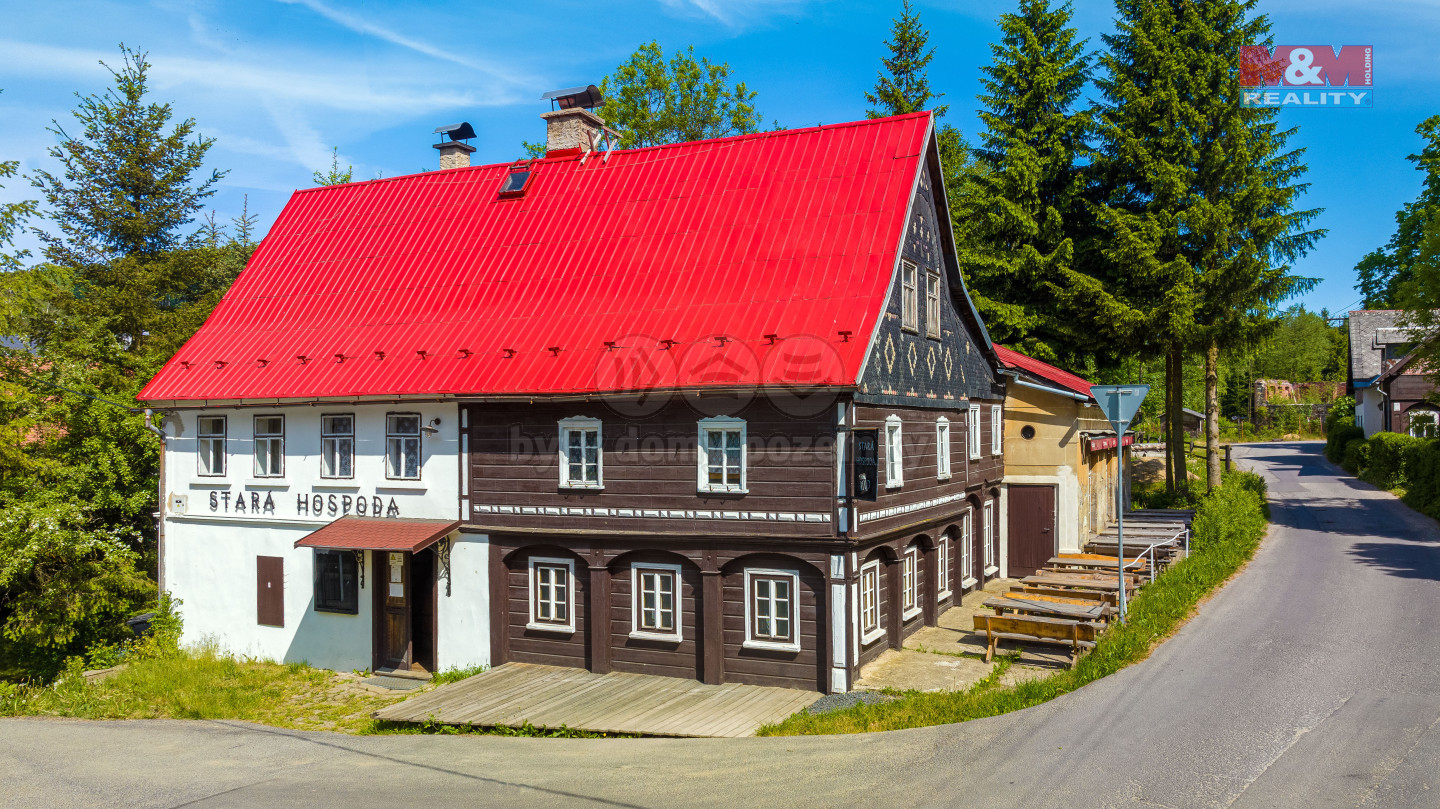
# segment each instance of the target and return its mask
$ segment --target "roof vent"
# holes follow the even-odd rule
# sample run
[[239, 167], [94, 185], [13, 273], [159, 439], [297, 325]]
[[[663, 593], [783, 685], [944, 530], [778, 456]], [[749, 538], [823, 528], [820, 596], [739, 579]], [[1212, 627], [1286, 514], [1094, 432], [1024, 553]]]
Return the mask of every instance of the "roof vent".
[[440, 135], [440, 142], [433, 146], [440, 152], [440, 169], [444, 170], [470, 166], [470, 155], [477, 149], [466, 142], [477, 135], [468, 121], [455, 124], [445, 125], [436, 128], [433, 133]]
[[589, 85], [552, 91], [542, 94], [541, 100], [551, 100], [552, 110], [558, 109], [562, 110], [575, 108], [590, 109], [603, 105], [604, 101], [600, 90], [594, 85]]

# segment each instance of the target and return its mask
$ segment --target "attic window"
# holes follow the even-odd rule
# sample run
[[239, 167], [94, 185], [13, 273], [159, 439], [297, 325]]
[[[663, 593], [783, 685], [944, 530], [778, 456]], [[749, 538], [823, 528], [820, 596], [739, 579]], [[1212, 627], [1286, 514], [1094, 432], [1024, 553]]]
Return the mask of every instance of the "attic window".
[[502, 196], [517, 196], [523, 193], [527, 185], [532, 172], [528, 167], [510, 170], [501, 185], [499, 193]]

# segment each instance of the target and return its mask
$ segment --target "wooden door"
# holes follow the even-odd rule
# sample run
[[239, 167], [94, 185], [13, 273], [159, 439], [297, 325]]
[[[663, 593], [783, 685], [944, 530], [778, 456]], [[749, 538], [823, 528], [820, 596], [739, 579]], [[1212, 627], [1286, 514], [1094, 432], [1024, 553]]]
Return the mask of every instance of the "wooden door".
[[257, 556], [257, 624], [265, 626], [284, 627], [284, 582], [283, 557]]
[[1049, 485], [1011, 485], [1008, 490], [1008, 572], [1010, 577], [1024, 577], [1032, 574], [1045, 565], [1056, 552], [1056, 488]]
[[380, 555], [380, 585], [376, 590], [378, 605], [378, 640], [377, 668], [392, 668], [409, 669], [412, 662], [410, 620], [411, 612], [409, 554], [402, 552], [386, 552]]

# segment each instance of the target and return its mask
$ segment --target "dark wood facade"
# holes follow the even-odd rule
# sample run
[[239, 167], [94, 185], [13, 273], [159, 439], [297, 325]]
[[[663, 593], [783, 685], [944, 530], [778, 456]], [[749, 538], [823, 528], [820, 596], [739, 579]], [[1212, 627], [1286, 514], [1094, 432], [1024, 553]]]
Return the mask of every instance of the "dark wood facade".
[[[492, 663], [518, 661], [830, 691], [848, 689], [860, 667], [938, 617], [967, 588], [984, 584], [982, 520], [990, 514], [993, 553], [999, 555], [1002, 460], [992, 444], [991, 423], [1004, 399], [983, 329], [962, 288], [937, 183], [938, 161], [933, 148], [913, 196], [911, 216], [887, 306], [874, 333], [864, 371], [854, 387], [796, 399], [761, 390], [727, 400], [684, 393], [535, 402], [466, 404], [469, 531], [486, 533], [491, 543]], [[713, 493], [701, 486], [699, 423], [714, 415], [744, 420], [746, 454], [744, 492]], [[900, 424], [903, 483], [889, 486], [884, 463], [875, 502], [854, 500], [849, 490], [851, 430], [878, 429], [883, 448], [888, 424]], [[677, 568], [677, 637], [658, 640], [636, 631], [635, 567], [648, 564]], [[583, 490], [561, 486], [561, 421], [578, 418], [599, 422], [603, 485]], [[794, 577], [792, 644], [757, 643], [752, 636], [758, 612], [752, 582], [767, 571]], [[534, 624], [533, 559], [548, 559], [573, 571], [573, 623], [559, 628]], [[861, 632], [861, 570], [873, 561], [878, 565], [878, 634]], [[908, 323], [901, 274], [911, 266], [918, 285], [914, 323]], [[942, 474], [937, 428], [941, 421], [949, 426], [949, 474]], [[905, 608], [905, 558], [912, 549], [915, 605]], [[972, 411], [979, 422], [979, 453], [969, 452]], [[926, 299], [932, 278], [939, 281], [938, 306]]]

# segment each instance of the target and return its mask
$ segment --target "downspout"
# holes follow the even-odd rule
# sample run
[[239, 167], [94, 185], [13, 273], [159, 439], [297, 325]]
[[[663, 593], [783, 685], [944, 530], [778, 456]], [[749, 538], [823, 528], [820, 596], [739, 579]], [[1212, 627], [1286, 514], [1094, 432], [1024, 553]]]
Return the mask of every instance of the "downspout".
[[153, 411], [147, 407], [144, 411], [144, 421], [146, 429], [158, 436], [160, 443], [158, 481], [158, 506], [154, 516], [156, 520], [157, 540], [157, 590], [161, 593], [166, 592], [165, 571], [165, 524], [164, 513], [166, 502], [166, 474], [165, 470], [167, 437], [165, 431], [151, 423]]

